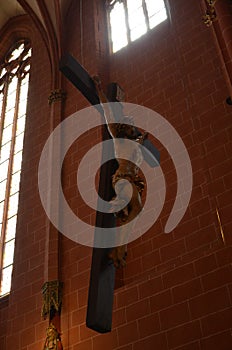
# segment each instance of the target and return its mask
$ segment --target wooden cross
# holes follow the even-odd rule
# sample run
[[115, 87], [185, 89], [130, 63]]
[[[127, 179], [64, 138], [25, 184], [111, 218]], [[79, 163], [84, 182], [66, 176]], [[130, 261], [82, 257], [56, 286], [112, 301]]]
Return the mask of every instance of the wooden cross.
[[[114, 290], [115, 268], [108, 258], [108, 254], [111, 248], [93, 248], [92, 260], [89, 290], [86, 323], [87, 327], [101, 333], [111, 332]], [[71, 55], [67, 54], [60, 60], [60, 70], [88, 100], [91, 104], [96, 106], [100, 113], [104, 116], [103, 108], [99, 105], [100, 101], [95, 88], [94, 82], [87, 72]], [[114, 194], [112, 186], [112, 176], [115, 172], [117, 168], [117, 160], [111, 160], [101, 167], [100, 179], [98, 192], [100, 197], [107, 201], [111, 200]], [[143, 155], [148, 164], [153, 167], [158, 165], [159, 161], [159, 153], [150, 141], [146, 138], [144, 145], [149, 152], [143, 151]], [[97, 212], [96, 221], [96, 226], [101, 227], [115, 227], [115, 216], [112, 214]], [[106, 125], [103, 130], [103, 141], [111, 138]], [[106, 148], [108, 153], [114, 154], [113, 149]], [[114, 97], [109, 101], [117, 101]], [[103, 151], [104, 153], [104, 144]]]

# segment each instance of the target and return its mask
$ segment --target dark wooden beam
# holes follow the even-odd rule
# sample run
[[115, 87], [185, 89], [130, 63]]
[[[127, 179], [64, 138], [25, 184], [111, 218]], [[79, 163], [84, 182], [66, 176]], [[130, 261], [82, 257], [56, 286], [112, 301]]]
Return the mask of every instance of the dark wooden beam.
[[90, 104], [95, 105], [99, 104], [100, 102], [98, 95], [97, 95], [94, 83], [92, 79], [84, 68], [79, 63], [74, 57], [69, 54], [65, 54], [62, 58], [59, 65], [60, 70], [65, 76], [86, 98], [90, 103]]
[[[114, 291], [115, 268], [112, 262], [108, 258], [108, 254], [111, 248], [93, 248], [92, 259], [89, 288], [88, 303], [86, 321], [86, 326], [100, 333], [110, 332], [112, 324], [112, 315]], [[100, 101], [95, 89], [94, 82], [87, 72], [71, 55], [67, 54], [60, 60], [60, 69], [67, 79], [72, 82], [77, 89], [83, 94], [92, 105], [97, 105]], [[117, 164], [116, 160], [111, 160], [101, 167], [99, 187], [98, 194], [104, 199], [109, 201], [113, 197], [114, 193], [112, 186], [111, 179], [113, 174], [117, 168]], [[115, 219], [113, 214], [105, 214], [97, 211], [96, 222], [96, 226], [101, 227], [115, 227]], [[106, 125], [103, 125], [103, 141], [111, 138]], [[102, 106], [98, 105], [98, 110], [103, 116], [103, 111]], [[108, 148], [106, 152], [110, 152]]]

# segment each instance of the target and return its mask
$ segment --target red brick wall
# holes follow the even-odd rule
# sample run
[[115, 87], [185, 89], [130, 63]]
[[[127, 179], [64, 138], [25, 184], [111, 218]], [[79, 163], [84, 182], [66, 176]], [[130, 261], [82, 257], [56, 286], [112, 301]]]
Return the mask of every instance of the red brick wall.
[[[229, 118], [232, 108], [224, 103], [228, 94], [211, 29], [205, 27], [201, 20], [202, 12], [200, 5], [179, 0], [170, 2], [171, 19], [121, 51], [109, 57], [107, 68], [110, 81], [117, 81], [125, 89], [128, 102], [141, 104], [160, 113], [175, 127], [187, 147], [193, 167], [194, 183], [190, 205], [182, 221], [174, 231], [167, 235], [162, 232], [175, 198], [176, 190], [176, 181], [172, 162], [165, 149], [161, 146], [161, 164], [167, 183], [167, 194], [165, 206], [159, 219], [149, 231], [139, 239], [129, 245], [129, 253], [127, 265], [123, 273], [123, 286], [115, 291], [115, 297], [112, 333], [107, 335], [98, 335], [85, 327], [85, 321], [90, 263], [91, 259], [88, 248], [80, 247], [62, 238], [63, 280], [66, 279], [65, 290], [69, 298], [65, 299], [62, 317], [63, 343], [74, 349], [98, 349], [103, 348], [127, 350], [154, 349], [212, 349], [217, 348], [230, 349], [232, 340], [230, 332], [232, 316], [231, 305], [231, 239], [229, 233], [229, 179], [230, 155], [228, 151], [229, 145]], [[99, 18], [99, 29], [96, 39], [103, 48], [105, 35], [104, 22]], [[216, 213], [216, 206], [220, 215], [227, 244], [223, 244]], [[104, 63], [108, 59], [103, 55]]]
[[[103, 82], [117, 81], [126, 90], [126, 101], [143, 105], [157, 111], [173, 125], [185, 143], [191, 159], [193, 170], [193, 191], [189, 207], [183, 219], [173, 232], [167, 235], [162, 232], [175, 199], [176, 189], [176, 178], [173, 164], [166, 150], [160, 144], [162, 169], [167, 183], [167, 194], [165, 204], [160, 217], [150, 230], [140, 238], [130, 244], [127, 266], [119, 277], [123, 286], [115, 291], [112, 333], [100, 335], [86, 328], [85, 323], [91, 255], [91, 248], [79, 245], [60, 235], [60, 279], [65, 283], [61, 319], [63, 349], [80, 350], [116, 349], [121, 350], [210, 350], [215, 349], [230, 350], [232, 342], [231, 332], [232, 324], [231, 222], [231, 206], [229, 192], [231, 188], [231, 157], [230, 120], [232, 109], [225, 102], [228, 92], [211, 30], [201, 22], [202, 10], [199, 3], [182, 0], [169, 0], [171, 19], [118, 53], [107, 57], [106, 29], [102, 1], [83, 1], [83, 40], [81, 45], [80, 34], [79, 5], [73, 2], [67, 16], [64, 37], [65, 51], [70, 51], [86, 68], [92, 75], [98, 72], [103, 76]], [[13, 290], [8, 302], [8, 307], [0, 303], [0, 350], [35, 350], [43, 348], [47, 321], [41, 321], [40, 311], [42, 306], [41, 289], [46, 268], [45, 239], [47, 220], [40, 203], [37, 188], [37, 167], [42, 148], [49, 134], [50, 114], [47, 98], [50, 92], [51, 80], [46, 50], [38, 34], [34, 30], [31, 34], [34, 54], [32, 68], [24, 157], [19, 219], [13, 281]], [[76, 188], [76, 171], [82, 155], [100, 139], [100, 130], [89, 132], [73, 145], [66, 157], [63, 170], [64, 191], [72, 209], [88, 222], [94, 222], [94, 213], [85, 208]], [[67, 94], [64, 109], [64, 118], [88, 105], [87, 101], [63, 78], [63, 87]], [[225, 245], [222, 240], [216, 213], [216, 206], [219, 212], [225, 237]], [[10, 39], [9, 35], [3, 43], [6, 48]]]
[[[167, 185], [167, 202], [160, 218], [149, 232], [144, 235], [141, 240], [130, 244], [128, 264], [124, 272], [125, 280], [132, 281], [132, 285], [125, 284], [125, 290], [116, 292], [115, 313], [121, 313], [120, 326], [117, 331], [120, 346], [130, 344], [124, 349], [174, 349], [212, 349], [217, 348], [230, 349], [232, 341], [230, 332], [232, 316], [230, 294], [231, 272], [231, 220], [229, 216], [231, 209], [228, 180], [231, 175], [231, 158], [229, 133], [231, 129], [230, 119], [232, 108], [224, 103], [228, 93], [211, 31], [202, 24], [200, 4], [178, 0], [170, 1], [171, 21], [161, 25], [147, 36], [137, 41], [128, 49], [123, 50], [112, 57], [111, 64], [111, 80], [115, 80], [122, 84], [127, 94], [127, 100], [152, 108], [170, 121], [182, 138], [189, 152], [193, 168], [194, 184], [190, 205], [183, 220], [171, 234], [164, 235], [163, 230], [170, 208], [168, 204], [172, 201], [174, 196], [170, 171], [173, 166], [161, 153], [161, 165], [166, 177]], [[216, 216], [216, 206], [220, 214], [226, 242], [223, 246]], [[128, 325], [123, 327], [126, 320]]]

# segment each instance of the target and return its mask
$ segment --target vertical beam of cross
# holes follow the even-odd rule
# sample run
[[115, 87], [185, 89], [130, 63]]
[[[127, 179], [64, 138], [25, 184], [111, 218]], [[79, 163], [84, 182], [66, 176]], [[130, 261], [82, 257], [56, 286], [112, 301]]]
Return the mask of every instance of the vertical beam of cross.
[[[114, 290], [115, 268], [111, 261], [108, 258], [109, 249], [105, 248], [93, 248], [88, 300], [86, 323], [87, 327], [101, 333], [105, 333], [111, 331], [112, 317]], [[95, 86], [92, 79], [86, 71], [72, 56], [68, 54], [61, 59], [60, 64], [60, 70], [66, 77], [87, 99], [92, 105], [97, 105], [98, 110], [103, 116], [103, 111], [99, 105], [100, 101], [95, 89]], [[114, 193], [112, 187], [111, 178], [117, 167], [117, 163], [116, 160], [112, 160], [102, 165], [101, 169], [99, 185], [99, 196], [107, 201], [111, 200]], [[115, 224], [115, 219], [113, 214], [105, 214], [97, 211], [96, 222], [96, 226], [101, 227], [113, 227]], [[103, 140], [107, 140], [111, 138], [108, 131], [107, 127], [103, 125]], [[103, 152], [111, 152], [112, 156], [114, 154], [113, 149], [104, 150], [104, 143], [103, 145]]]

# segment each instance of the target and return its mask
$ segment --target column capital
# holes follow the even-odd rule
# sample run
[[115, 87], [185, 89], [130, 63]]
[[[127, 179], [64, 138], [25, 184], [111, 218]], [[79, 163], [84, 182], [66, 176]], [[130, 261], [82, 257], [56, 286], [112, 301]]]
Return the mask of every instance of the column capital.
[[60, 101], [61, 101], [65, 100], [66, 96], [66, 92], [61, 89], [55, 89], [51, 91], [49, 97], [48, 96], [48, 101], [49, 105], [50, 105], [55, 102]]

